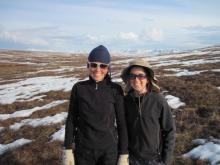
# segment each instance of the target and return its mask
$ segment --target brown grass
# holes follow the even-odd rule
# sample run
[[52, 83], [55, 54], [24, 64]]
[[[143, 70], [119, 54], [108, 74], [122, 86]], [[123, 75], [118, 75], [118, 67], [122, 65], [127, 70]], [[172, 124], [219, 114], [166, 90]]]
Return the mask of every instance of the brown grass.
[[21, 127], [19, 130], [15, 130], [15, 131], [7, 129], [8, 130], [5, 130], [4, 134], [1, 135], [0, 143], [3, 144], [7, 144], [12, 142], [16, 139], [24, 138], [29, 139], [31, 139], [37, 141], [49, 141], [51, 140], [50, 137], [53, 133], [58, 132], [61, 127], [62, 124], [65, 124], [63, 123], [59, 123], [61, 124], [55, 124], [51, 126], [40, 126], [36, 127], [26, 126]]
[[177, 77], [160, 77], [160, 86], [164, 87], [163, 88], [163, 89], [168, 90], [171, 94], [180, 98], [189, 106], [196, 107], [209, 107], [216, 108], [220, 106], [219, 97], [220, 99], [220, 91], [214, 86], [207, 81], [200, 82], [196, 79], [192, 78], [188, 77], [181, 78]]
[[30, 164], [36, 165], [40, 165], [44, 164], [46, 165], [48, 164], [59, 165], [61, 164], [62, 152], [62, 146], [60, 142], [48, 142], [43, 140], [41, 141], [35, 141], [29, 144], [22, 146], [22, 147], [5, 154], [4, 155], [0, 157], [0, 163], [6, 165], [32, 165]]
[[[156, 74], [160, 75], [159, 80], [159, 84], [163, 90], [167, 90], [170, 94], [180, 98], [182, 102], [186, 102], [186, 106], [172, 111], [175, 116], [177, 131], [173, 165], [207, 165], [208, 163], [204, 161], [183, 158], [181, 155], [189, 151], [195, 146], [192, 144], [192, 140], [198, 138], [208, 138], [212, 136], [216, 138], [220, 138], [219, 134], [220, 130], [219, 121], [220, 123], [220, 104], [219, 100], [220, 96], [220, 92], [216, 87], [220, 86], [219, 76], [219, 72], [211, 72], [210, 69], [219, 69], [219, 63], [213, 64], [195, 65], [191, 67], [180, 66], [176, 65], [159, 67], [155, 69]], [[16, 131], [10, 130], [9, 126], [26, 118], [17, 118], [13, 119], [9, 119], [4, 121], [0, 121], [0, 126], [7, 128], [0, 133], [0, 144], [8, 144], [19, 138], [24, 138], [34, 140], [33, 142], [17, 149], [8, 152], [0, 156], [0, 164], [9, 165], [52, 164], [55, 165], [61, 164], [62, 150], [62, 142], [50, 142], [51, 135], [59, 130], [64, 123], [56, 124], [52, 126], [42, 126], [34, 128], [29, 126], [25, 126]], [[59, 53], [38, 52], [14, 51], [9, 52], [5, 51], [1, 56], [0, 52], [0, 59], [10, 60], [12, 58], [6, 55], [14, 55], [14, 61], [27, 62], [34, 62], [38, 64], [47, 64], [42, 69], [57, 69], [63, 66], [76, 67], [86, 65], [87, 60], [87, 56], [84, 54], [63, 56]], [[18, 78], [25, 78], [41, 76], [51, 76], [55, 75], [70, 76], [76, 77], [76, 75], [83, 79], [88, 76], [87, 69], [76, 69], [72, 72], [67, 72], [59, 74], [54, 72], [44, 72], [35, 74], [34, 72], [42, 68], [42, 66], [38, 65], [34, 66], [22, 64], [17, 64], [5, 63], [4, 65], [0, 65], [0, 73], [2, 80], [11, 80], [18, 76]], [[29, 109], [38, 106], [42, 106], [56, 100], [68, 100], [70, 96], [70, 92], [56, 91], [51, 91], [46, 93], [42, 93], [39, 95], [48, 95], [42, 99], [44, 100], [38, 100], [21, 102], [17, 102], [7, 105], [0, 105], [0, 113], [12, 113], [20, 110]], [[174, 73], [162, 69], [172, 67], [187, 69], [192, 71], [197, 70], [210, 70], [195, 76], [171, 77], [164, 77], [164, 73]], [[37, 111], [27, 118], [42, 118], [50, 115], [54, 115], [61, 112], [67, 112], [68, 102], [47, 110]], [[123, 66], [114, 63], [112, 71], [118, 73], [123, 69]], [[128, 59], [128, 57], [113, 56], [112, 59], [117, 60]], [[192, 56], [186, 58], [192, 60], [203, 56]], [[29, 72], [33, 72], [33, 74], [26, 74]], [[179, 59], [186, 60], [185, 58]]]

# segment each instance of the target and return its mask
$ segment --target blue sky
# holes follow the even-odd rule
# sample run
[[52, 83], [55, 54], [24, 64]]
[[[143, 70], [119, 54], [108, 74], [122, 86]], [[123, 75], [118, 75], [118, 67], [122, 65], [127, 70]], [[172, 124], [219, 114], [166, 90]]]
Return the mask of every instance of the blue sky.
[[73, 0], [0, 0], [0, 48], [5, 49], [37, 50], [67, 52], [89, 51], [94, 47], [100, 44], [107, 46], [111, 50], [115, 51], [130, 50], [143, 50], [166, 49], [184, 50], [220, 44], [220, 1], [218, 0], [131, 0], [81, 0], [77, 1]]

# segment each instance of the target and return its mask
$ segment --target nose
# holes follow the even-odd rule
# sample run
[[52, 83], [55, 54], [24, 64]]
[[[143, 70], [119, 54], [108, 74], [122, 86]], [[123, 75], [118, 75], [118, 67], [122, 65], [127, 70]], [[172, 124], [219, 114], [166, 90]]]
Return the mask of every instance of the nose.
[[134, 81], [139, 81], [138, 77], [136, 77], [135, 76]]
[[100, 69], [100, 66], [98, 66], [94, 69], [97, 71], [101, 70]]

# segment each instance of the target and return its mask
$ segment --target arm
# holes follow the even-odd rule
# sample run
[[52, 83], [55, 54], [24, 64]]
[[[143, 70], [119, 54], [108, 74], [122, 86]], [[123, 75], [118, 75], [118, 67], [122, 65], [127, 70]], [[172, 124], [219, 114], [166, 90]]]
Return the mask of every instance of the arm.
[[116, 119], [117, 124], [118, 138], [118, 151], [120, 155], [123, 154], [128, 154], [128, 140], [127, 129], [125, 117], [124, 102], [123, 90], [122, 89], [120, 86], [117, 86], [117, 90], [115, 96], [116, 104], [115, 102]]
[[163, 100], [162, 110], [161, 117], [161, 128], [162, 138], [161, 136], [162, 144], [162, 151], [161, 155], [162, 157], [162, 161], [167, 164], [171, 161], [174, 148], [175, 140], [175, 124], [171, 113], [170, 108], [166, 100], [164, 98]]
[[68, 115], [66, 121], [65, 134], [64, 145], [65, 149], [72, 149], [72, 146], [74, 142], [74, 138], [75, 136], [77, 123], [78, 113], [77, 94], [76, 96], [77, 91], [77, 87], [78, 86], [74, 85], [71, 92], [70, 100], [69, 104]]

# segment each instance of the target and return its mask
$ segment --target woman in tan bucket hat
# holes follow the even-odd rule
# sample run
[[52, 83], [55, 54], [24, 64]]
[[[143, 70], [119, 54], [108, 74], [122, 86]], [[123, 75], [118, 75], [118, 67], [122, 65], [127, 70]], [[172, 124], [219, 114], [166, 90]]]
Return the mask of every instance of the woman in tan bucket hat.
[[137, 59], [130, 62], [128, 67], [123, 70], [121, 76], [123, 80], [126, 85], [125, 92], [126, 93], [125, 100], [125, 109], [127, 126], [128, 130], [129, 148], [129, 165], [157, 165], [168, 164], [170, 163], [174, 147], [175, 137], [175, 126], [169, 106], [166, 101], [164, 97], [160, 94], [160, 89], [158, 85], [157, 86], [157, 81], [154, 75], [154, 72], [147, 61], [141, 59]]

